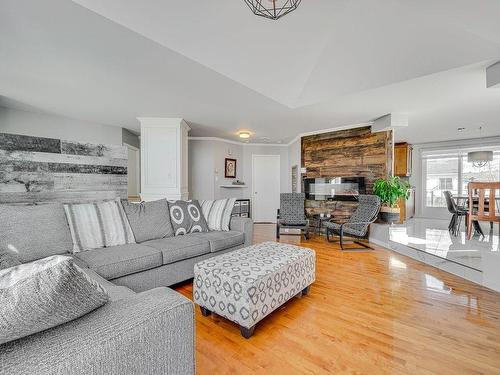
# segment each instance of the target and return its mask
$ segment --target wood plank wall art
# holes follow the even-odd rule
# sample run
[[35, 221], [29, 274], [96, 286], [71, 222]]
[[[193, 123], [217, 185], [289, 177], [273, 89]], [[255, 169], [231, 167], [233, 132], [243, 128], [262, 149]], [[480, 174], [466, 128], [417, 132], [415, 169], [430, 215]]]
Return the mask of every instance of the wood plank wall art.
[[29, 203], [55, 201], [65, 203], [94, 201], [119, 197], [127, 198], [127, 173], [128, 155], [126, 146], [81, 143], [56, 139], [0, 133], [0, 203]]
[[[367, 186], [367, 193], [371, 194], [374, 181], [379, 178], [390, 176], [392, 172], [393, 144], [391, 131], [372, 133], [371, 126], [357, 128], [302, 137], [302, 165], [307, 171], [303, 177], [313, 178], [322, 177], [345, 177], [360, 176], [365, 177], [365, 182]], [[356, 202], [312, 201], [306, 201], [306, 210], [309, 215], [320, 213], [331, 213], [338, 219], [342, 221], [349, 217], [357, 206]]]

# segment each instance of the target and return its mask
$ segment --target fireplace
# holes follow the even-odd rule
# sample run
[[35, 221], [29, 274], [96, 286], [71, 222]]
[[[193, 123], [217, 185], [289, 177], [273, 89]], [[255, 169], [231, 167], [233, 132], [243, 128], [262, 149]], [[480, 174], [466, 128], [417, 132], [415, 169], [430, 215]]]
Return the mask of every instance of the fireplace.
[[304, 179], [304, 190], [307, 200], [315, 200], [323, 201], [327, 200], [338, 201], [357, 201], [359, 194], [366, 194], [365, 177], [328, 177], [326, 178], [308, 178]]

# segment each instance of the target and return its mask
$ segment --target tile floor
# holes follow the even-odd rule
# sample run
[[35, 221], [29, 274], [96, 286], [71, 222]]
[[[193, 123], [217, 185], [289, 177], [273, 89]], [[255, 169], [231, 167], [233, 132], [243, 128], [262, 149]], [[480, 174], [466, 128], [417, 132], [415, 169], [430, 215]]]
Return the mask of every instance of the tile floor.
[[385, 225], [381, 224], [373, 224], [370, 240], [389, 247], [393, 250], [467, 279], [476, 283], [484, 285], [496, 290], [500, 290], [500, 246], [498, 232], [497, 224], [492, 232], [488, 223], [481, 225], [486, 237], [474, 236], [470, 241], [466, 239], [465, 230], [463, 224], [458, 236], [452, 235], [448, 230], [448, 221], [439, 219], [413, 218], [402, 224]]

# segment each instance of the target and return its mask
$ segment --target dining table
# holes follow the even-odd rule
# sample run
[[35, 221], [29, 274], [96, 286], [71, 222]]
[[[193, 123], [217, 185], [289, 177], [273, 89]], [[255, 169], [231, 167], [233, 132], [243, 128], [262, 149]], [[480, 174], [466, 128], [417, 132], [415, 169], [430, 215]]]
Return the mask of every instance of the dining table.
[[[454, 198], [456, 202], [458, 207], [463, 208], [467, 208], [468, 205], [469, 195], [453, 195], [453, 200]], [[500, 197], [495, 197], [495, 206], [497, 207], [497, 211], [500, 208], [498, 204], [500, 201]], [[477, 195], [473, 195], [472, 198], [475, 202], [479, 200], [479, 196]], [[489, 197], [485, 197], [485, 203], [489, 203]]]
[[[464, 194], [460, 195], [453, 195], [453, 199], [456, 201], [457, 207], [467, 210], [469, 208], [468, 205], [469, 195], [465, 195]], [[480, 234], [480, 235], [484, 237], [484, 234], [478, 221], [473, 221], [473, 226], [476, 232]], [[500, 209], [500, 197], [495, 197], [495, 206], [497, 211], [499, 211]], [[477, 195], [473, 195], [472, 197], [473, 201], [479, 201], [479, 196]], [[489, 197], [485, 197], [485, 204], [489, 204]], [[491, 227], [493, 227], [493, 223], [490, 223]]]

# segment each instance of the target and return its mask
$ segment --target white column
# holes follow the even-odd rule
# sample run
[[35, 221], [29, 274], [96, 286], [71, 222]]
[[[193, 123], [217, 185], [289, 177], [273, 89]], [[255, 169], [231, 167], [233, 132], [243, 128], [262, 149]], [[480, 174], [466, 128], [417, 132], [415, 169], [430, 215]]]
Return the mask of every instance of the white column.
[[171, 200], [188, 199], [188, 133], [190, 129], [186, 122], [180, 118], [142, 118], [138, 118], [141, 124], [141, 199], [147, 201], [165, 198]]

